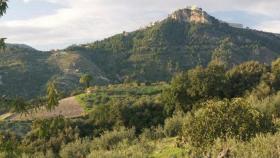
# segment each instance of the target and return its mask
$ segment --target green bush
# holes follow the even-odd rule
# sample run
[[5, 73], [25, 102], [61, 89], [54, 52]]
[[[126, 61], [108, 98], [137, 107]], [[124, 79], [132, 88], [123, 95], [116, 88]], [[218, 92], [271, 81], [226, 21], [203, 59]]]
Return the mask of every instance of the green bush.
[[41, 120], [37, 120], [33, 122], [32, 126], [32, 130], [23, 138], [21, 146], [21, 149], [28, 153], [43, 152], [45, 153], [47, 150], [51, 150], [55, 153], [57, 154], [58, 153], [60, 149], [62, 144], [66, 144], [74, 140], [79, 137], [79, 129], [75, 127], [72, 127], [72, 125], [69, 119], [65, 119], [62, 117], [58, 117], [56, 118]]
[[21, 158], [56, 158], [57, 156], [50, 150], [49, 149], [46, 153], [42, 152], [36, 152], [31, 154], [29, 153], [30, 154], [23, 153], [21, 156]]
[[163, 106], [160, 104], [153, 101], [152, 101], [150, 97], [145, 97], [138, 99], [136, 102], [131, 105], [127, 105], [122, 111], [122, 118], [125, 126], [130, 128], [135, 127], [137, 132], [139, 132], [143, 129], [145, 128], [149, 128], [153, 126], [156, 126], [160, 124], [163, 124], [165, 117], [164, 113], [163, 112]]
[[131, 142], [136, 138], [135, 134], [135, 130], [133, 129], [128, 129], [121, 127], [120, 129], [116, 129], [112, 131], [106, 131], [99, 137], [101, 138], [95, 138], [93, 141], [93, 146], [92, 144], [93, 149], [111, 150], [117, 147], [119, 143], [120, 143], [125, 140]]
[[266, 135], [260, 135], [252, 139], [248, 142], [244, 142], [234, 139], [228, 139], [226, 142], [220, 139], [216, 140], [213, 146], [208, 148], [208, 152], [214, 157], [217, 157], [218, 155], [223, 149], [228, 148], [229, 152], [228, 153], [229, 157], [244, 158], [279, 158], [280, 156], [280, 133], [273, 135], [270, 134]]
[[76, 158], [74, 157], [81, 158], [85, 158], [90, 152], [91, 143], [89, 139], [77, 139], [76, 141], [69, 143], [64, 146], [63, 145], [59, 155], [63, 158]]
[[257, 99], [259, 98], [253, 95], [252, 95], [247, 98], [250, 103], [255, 107], [261, 111], [269, 115], [279, 118], [280, 116], [280, 92], [276, 93], [278, 94], [271, 95], [263, 99]]
[[183, 124], [184, 124], [185, 116], [181, 113], [177, 113], [177, 114], [170, 118], [168, 118], [165, 120], [164, 131], [165, 135], [169, 137], [173, 137], [176, 136], [182, 132]]
[[255, 61], [250, 61], [241, 64], [233, 68], [226, 73], [227, 79], [227, 86], [226, 95], [231, 98], [234, 97], [240, 97], [244, 95], [246, 91], [250, 91], [260, 83], [262, 75], [266, 73], [267, 72], [267, 68], [266, 66]]
[[140, 136], [141, 140], [156, 140], [161, 139], [165, 137], [164, 130], [161, 126], [156, 127], [148, 128], [147, 128], [143, 130]]
[[101, 150], [103, 149], [97, 150], [92, 150], [91, 153], [88, 157], [89, 158], [141, 158], [150, 157], [151, 154], [154, 149], [154, 147], [147, 143], [143, 143], [138, 141], [134, 141], [136, 142], [132, 144], [132, 143], [127, 141], [123, 141], [118, 144], [114, 150]]
[[261, 133], [274, 132], [275, 128], [271, 118], [252, 107], [247, 102], [242, 99], [234, 99], [231, 101], [227, 100], [219, 101], [210, 101], [206, 102], [203, 108], [198, 110], [192, 115], [188, 115], [185, 124], [183, 128], [183, 137], [194, 146], [203, 146], [213, 142], [215, 139], [220, 138], [224, 139], [228, 137], [235, 137], [241, 140], [248, 140], [257, 135], [255, 134]]

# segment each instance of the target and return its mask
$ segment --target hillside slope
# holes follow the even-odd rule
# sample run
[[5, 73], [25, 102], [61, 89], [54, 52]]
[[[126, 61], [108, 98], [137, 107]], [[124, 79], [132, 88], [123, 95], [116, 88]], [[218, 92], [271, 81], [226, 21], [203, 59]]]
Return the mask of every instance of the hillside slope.
[[30, 98], [44, 94], [46, 82], [50, 80], [55, 80], [63, 91], [69, 93], [74, 90], [81, 87], [78, 82], [79, 77], [85, 73], [91, 74], [94, 78], [93, 84], [102, 84], [127, 82], [134, 81], [147, 82], [168, 81], [175, 73], [192, 68], [198, 65], [205, 65], [214, 60], [224, 63], [230, 67], [245, 61], [252, 60], [256, 60], [265, 63], [269, 63], [280, 56], [280, 36], [273, 34], [249, 29], [235, 28], [209, 15], [201, 9], [186, 8], [176, 11], [164, 20], [156, 22], [151, 25], [133, 32], [124, 32], [103, 40], [81, 45], [73, 45], [64, 50], [60, 50], [52, 52], [42, 52], [24, 45], [9, 45], [5, 53], [1, 53], [0, 64], [0, 95], [21, 96]]
[[[263, 63], [269, 63], [280, 55], [280, 38], [274, 34], [247, 29], [235, 28], [212, 17], [202, 10], [198, 10], [194, 13], [189, 9], [183, 9], [175, 12], [168, 18], [151, 26], [129, 33], [125, 32], [103, 40], [77, 47], [68, 48], [71, 50], [81, 50], [88, 51], [93, 60], [106, 74], [114, 79], [118, 79], [125, 80], [127, 79], [132, 80], [149, 81], [168, 80], [174, 73], [194, 67], [198, 65], [206, 65], [212, 60], [219, 60], [231, 66], [250, 60], [257, 60]], [[103, 64], [106, 60], [108, 64]]]

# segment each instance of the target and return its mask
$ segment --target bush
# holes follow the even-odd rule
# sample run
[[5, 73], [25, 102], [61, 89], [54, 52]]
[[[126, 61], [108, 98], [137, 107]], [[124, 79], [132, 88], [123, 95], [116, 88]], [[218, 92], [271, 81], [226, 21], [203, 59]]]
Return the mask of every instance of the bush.
[[163, 106], [150, 100], [152, 99], [148, 97], [146, 99], [145, 97], [138, 100], [132, 105], [127, 105], [122, 111], [122, 118], [125, 125], [125, 126], [130, 128], [135, 127], [137, 132], [139, 132], [143, 129], [145, 128], [149, 128], [153, 126], [156, 126], [160, 124], [163, 124], [165, 117], [163, 111]]
[[264, 133], [276, 131], [271, 118], [252, 107], [245, 101], [241, 99], [235, 99], [231, 101], [227, 100], [221, 101], [209, 101], [205, 103], [205, 107], [195, 112], [194, 114], [187, 117], [186, 122], [183, 128], [183, 137], [190, 142], [194, 146], [204, 146], [213, 142], [216, 138], [220, 138], [224, 139], [228, 137], [234, 137], [241, 140], [248, 140], [254, 136], [259, 133]]
[[169, 137], [173, 137], [176, 136], [182, 132], [182, 130], [184, 122], [185, 117], [182, 113], [178, 113], [172, 117], [165, 120], [164, 131], [165, 135]]
[[250, 61], [241, 64], [228, 71], [226, 75], [228, 79], [227, 83], [228, 85], [226, 93], [229, 98], [230, 96], [230, 98], [243, 96], [246, 91], [250, 91], [260, 83], [262, 75], [266, 73], [267, 72], [267, 68], [266, 66], [254, 61]]
[[63, 158], [72, 158], [76, 157], [81, 158], [85, 158], [90, 152], [90, 143], [91, 143], [89, 139], [77, 139], [76, 141], [66, 144], [68, 145], [63, 146], [60, 152], [60, 156]]
[[131, 144], [131, 142], [126, 141], [122, 141], [124, 142], [119, 143], [114, 150], [101, 150], [103, 149], [97, 150], [92, 150], [91, 154], [87, 157], [90, 158], [138, 158], [149, 157], [152, 152], [154, 149], [152, 146], [147, 143], [144, 143], [137, 141], [135, 143]]
[[135, 130], [133, 129], [128, 129], [121, 127], [120, 129], [116, 129], [112, 131], [105, 131], [100, 137], [93, 140], [93, 149], [100, 149], [107, 150], [111, 150], [117, 147], [118, 144], [125, 140], [127, 140], [130, 142], [131, 142], [136, 138], [135, 134]]
[[43, 120], [37, 120], [33, 122], [32, 126], [32, 130], [26, 135], [22, 141], [22, 143], [21, 148], [26, 152], [31, 153], [40, 152], [44, 152], [44, 154], [47, 150], [51, 150], [56, 154], [58, 153], [63, 143], [65, 144], [70, 142], [74, 140], [78, 137], [79, 137], [79, 129], [76, 127], [72, 127], [72, 125], [69, 119], [65, 119], [62, 117], [58, 117], [56, 118], [49, 119]]
[[37, 152], [32, 154], [28, 154], [24, 153], [21, 155], [21, 158], [53, 158], [58, 157], [50, 150], [49, 150], [45, 153], [41, 152]]
[[260, 135], [255, 138], [254, 138], [248, 142], [244, 142], [234, 139], [230, 139], [225, 142], [224, 141], [220, 139], [216, 140], [213, 146], [208, 149], [213, 157], [217, 157], [220, 152], [225, 148], [226, 148], [230, 149], [228, 153], [229, 157], [248, 158], [279, 158], [280, 156], [280, 148], [279, 150], [280, 144], [280, 133], [273, 135], [270, 134], [266, 135]]
[[140, 136], [141, 140], [156, 140], [164, 138], [165, 136], [163, 128], [160, 126], [157, 127], [147, 128], [143, 130], [142, 134]]
[[259, 99], [253, 95], [249, 97], [248, 96], [248, 101], [252, 103], [252, 105], [261, 111], [267, 114], [267, 115], [271, 115], [275, 117], [280, 117], [280, 92], [277, 93], [277, 94], [269, 96], [263, 99]]

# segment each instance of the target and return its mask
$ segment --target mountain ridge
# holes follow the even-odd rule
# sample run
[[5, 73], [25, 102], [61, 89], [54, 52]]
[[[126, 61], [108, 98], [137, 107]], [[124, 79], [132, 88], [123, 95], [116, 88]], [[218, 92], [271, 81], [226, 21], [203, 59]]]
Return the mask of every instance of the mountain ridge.
[[2, 57], [0, 60], [0, 73], [2, 85], [0, 85], [1, 95], [6, 95], [32, 97], [44, 94], [45, 87], [45, 83], [50, 80], [55, 80], [62, 90], [67, 96], [72, 91], [81, 88], [78, 82], [80, 76], [85, 73], [91, 74], [94, 78], [93, 84], [105, 84], [127, 82], [148, 82], [169, 81], [172, 76], [177, 73], [200, 65], [205, 66], [214, 60], [219, 60], [231, 66], [250, 60], [256, 60], [262, 63], [269, 63], [279, 57], [280, 53], [280, 37], [275, 34], [242, 28], [236, 28], [209, 15], [200, 8], [186, 8], [176, 11], [165, 19], [145, 28], [130, 32], [124, 32], [105, 39], [91, 43], [79, 45], [73, 45], [65, 49], [52, 51], [40, 51], [25, 45], [12, 45], [8, 44], [6, 53], [2, 53]]

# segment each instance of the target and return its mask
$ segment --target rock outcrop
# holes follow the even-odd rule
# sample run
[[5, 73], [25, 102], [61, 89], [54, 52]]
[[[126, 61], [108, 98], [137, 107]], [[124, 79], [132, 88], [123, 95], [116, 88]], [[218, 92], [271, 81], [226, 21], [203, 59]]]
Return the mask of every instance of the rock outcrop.
[[181, 10], [175, 11], [172, 15], [171, 13], [170, 18], [180, 21], [185, 22], [200, 23], [207, 24], [211, 23], [211, 19], [209, 15], [204, 11], [202, 9], [195, 6], [191, 6], [193, 7], [188, 7], [184, 9], [179, 9]]

